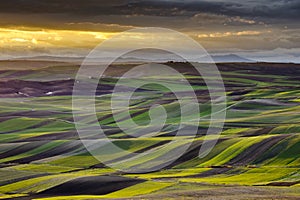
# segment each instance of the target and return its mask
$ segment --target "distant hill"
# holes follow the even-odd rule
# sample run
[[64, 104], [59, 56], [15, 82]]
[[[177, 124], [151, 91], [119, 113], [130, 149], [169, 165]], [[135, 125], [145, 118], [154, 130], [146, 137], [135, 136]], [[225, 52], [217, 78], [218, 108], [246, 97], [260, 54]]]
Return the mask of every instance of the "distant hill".
[[60, 56], [62, 57], [58, 56], [35, 56], [33, 57], [24, 57], [13, 59], [16, 60], [23, 60], [40, 61], [47, 61], [64, 62], [76, 62], [74, 63], [82, 62], [84, 59], [84, 57], [66, 57]]
[[[136, 54], [132, 55], [123, 56], [119, 58], [114, 62], [119, 63], [123, 63], [146, 62], [162, 62], [173, 61], [177, 62], [184, 61], [183, 59], [179, 60], [171, 54], [159, 54], [150, 53], [152, 54], [134, 53]], [[253, 60], [252, 60], [239, 56], [235, 54], [230, 54], [226, 55], [216, 55], [200, 57], [199, 58], [195, 57], [193, 60], [206, 63], [211, 61], [212, 60], [217, 63], [240, 62], [238, 63], [245, 62], [257, 62]], [[86, 58], [84, 57], [71, 57], [49, 56], [36, 56], [34, 57], [25, 57], [15, 59], [17, 60], [21, 60], [44, 61], [50, 61], [63, 62], [80, 63]], [[89, 58], [89, 61], [96, 62], [104, 62], [111, 59], [112, 58], [106, 57], [108, 58], [101, 58], [103, 59], [95, 58]]]
[[214, 61], [214, 62], [218, 63], [239, 62], [239, 63], [242, 62], [257, 62], [253, 60], [252, 60], [239, 56], [235, 54], [229, 54], [227, 55], [216, 55], [212, 56], [212, 58]]

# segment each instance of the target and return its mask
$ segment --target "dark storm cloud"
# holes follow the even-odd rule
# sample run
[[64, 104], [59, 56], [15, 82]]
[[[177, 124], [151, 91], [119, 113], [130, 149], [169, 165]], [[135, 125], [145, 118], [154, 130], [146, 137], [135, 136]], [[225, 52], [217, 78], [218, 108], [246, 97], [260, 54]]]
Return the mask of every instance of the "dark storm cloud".
[[95, 0], [84, 0], [86, 1], [78, 0], [63, 0], [65, 1], [57, 0], [53, 0], [49, 1], [43, 0], [9, 0], [11, 1], [0, 2], [0, 13], [21, 13], [25, 14], [42, 13], [49, 14], [47, 13], [57, 14], [90, 15], [102, 15], [114, 13], [117, 13], [119, 6], [127, 5], [126, 1], [113, 0], [109, 1]]
[[169, 0], [144, 0], [138, 1], [112, 0], [108, 1], [100, 0], [63, 0], [65, 1], [57, 0], [46, 1], [44, 0], [12, 0], [8, 1], [2, 1], [0, 4], [0, 13], [21, 13], [25, 14], [40, 13], [65, 14], [74, 15], [85, 15], [89, 16], [98, 15], [144, 15], [167, 16], [191, 16], [197, 13], [201, 12], [233, 16], [262, 17], [281, 18], [288, 18], [293, 19], [300, 16], [300, 0], [253, 0], [237, 1], [213, 0], [209, 1], [197, 0], [192, 1], [188, 0], [184, 1]]
[[[119, 31], [126, 30], [131, 26], [160, 26], [177, 29], [198, 29], [219, 26], [219, 28], [224, 24], [235, 26], [250, 26], [251, 24], [242, 22], [241, 20], [231, 20], [232, 17], [240, 17], [249, 20], [254, 20], [258, 23], [273, 25], [283, 25], [295, 28], [299, 27], [298, 19], [300, 16], [300, 0], [246, 0], [242, 1], [224, 0], [187, 0], [183, 1], [171, 0], [86, 0], [53, 0], [49, 1], [43, 0], [10, 0], [0, 2], [0, 26], [22, 26], [45, 27], [56, 29], [77, 29], [109, 31]], [[116, 26], [109, 26], [112, 24]]]
[[[101, 32], [109, 35], [115, 32], [120, 32], [135, 27], [144, 27], [155, 26], [173, 29], [187, 34], [203, 44], [204, 47], [215, 50], [225, 49], [260, 50], [270, 50], [278, 48], [286, 48], [284, 49], [296, 48], [298, 53], [299, 48], [300, 28], [299, 20], [300, 16], [300, 0], [242, 0], [238, 1], [234, 0], [62, 0], [9, 0], [0, 2], [0, 34], [6, 37], [6, 40], [2, 40], [4, 47], [0, 47], [0, 50], [7, 49], [10, 43], [13, 51], [17, 48], [13, 45], [21, 45], [15, 41], [22, 38], [30, 42], [29, 46], [36, 46], [41, 47], [45, 42], [49, 42], [48, 49], [52, 48], [52, 43], [45, 38], [35, 38], [32, 43], [31, 37], [35, 37], [34, 31], [46, 29], [57, 31], [70, 31], [70, 35], [77, 35], [76, 31], [90, 31]], [[94, 44], [95, 41], [85, 40], [91, 38], [96, 40], [94, 34], [84, 37], [80, 35], [78, 44], [81, 49], [81, 44]], [[68, 40], [70, 36], [65, 36], [57, 43], [68, 45], [74, 47], [73, 43]], [[27, 36], [17, 35], [18, 31], [13, 30], [25, 30], [29, 32]], [[21, 50], [22, 53], [24, 46], [29, 44], [24, 43]], [[41, 50], [34, 48], [35, 53]], [[58, 50], [51, 49], [53, 52]], [[37, 44], [33, 44], [35, 40]]]
[[254, 17], [282, 19], [297, 20], [296, 18], [300, 16], [300, 0], [255, 0], [233, 1], [227, 0], [219, 1], [221, 0], [203, 1], [165, 1], [153, 0], [151, 1], [140, 1], [135, 3], [129, 4], [134, 8], [139, 8], [142, 13], [168, 16], [172, 15], [183, 16], [189, 16], [200, 12], [204, 13], [219, 14], [230, 16]]

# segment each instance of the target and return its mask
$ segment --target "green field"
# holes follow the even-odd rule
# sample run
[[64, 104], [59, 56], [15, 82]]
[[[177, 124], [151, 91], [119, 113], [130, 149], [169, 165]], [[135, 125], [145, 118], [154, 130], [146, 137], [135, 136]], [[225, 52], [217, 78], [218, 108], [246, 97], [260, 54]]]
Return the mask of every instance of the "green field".
[[[198, 153], [204, 138], [203, 131], [199, 131], [195, 138], [188, 133], [180, 138], [181, 143], [170, 145], [168, 151], [161, 151], [159, 155], [146, 156], [125, 164], [127, 168], [134, 169], [138, 166], [149, 165], [157, 157], [165, 155], [186, 143], [192, 143], [188, 150], [175, 162], [159, 171], [145, 173], [126, 173], [107, 167], [89, 153], [80, 141], [73, 122], [72, 107], [71, 85], [68, 81], [73, 80], [78, 66], [50, 66], [43, 69], [27, 69], [21, 70], [7, 69], [0, 71], [1, 96], [0, 105], [0, 199], [107, 199], [114, 198], [155, 199], [159, 198], [172, 199], [245, 199], [298, 199], [300, 194], [300, 65], [257, 63], [250, 64], [234, 63], [218, 65], [225, 83], [227, 98], [226, 112], [227, 116], [223, 130], [216, 145], [206, 157], [199, 158]], [[100, 83], [105, 89], [96, 99], [96, 107], [99, 123], [118, 147], [133, 152], [141, 152], [158, 147], [172, 141], [176, 127], [180, 120], [180, 108], [176, 99], [166, 88], [153, 84], [144, 85], [135, 95], [130, 108], [131, 119], [139, 125], [138, 129], [129, 129], [135, 137], [128, 137], [118, 127], [111, 113], [109, 92], [118, 79], [115, 74], [108, 74]], [[189, 80], [201, 103], [199, 116], [205, 118], [211, 116], [206, 90], [202, 80], [197, 78], [184, 63], [172, 63], [174, 69], [178, 69]], [[169, 115], [164, 128], [159, 133], [149, 138], [145, 137], [139, 138], [139, 129], [149, 128], [149, 107], [155, 104], [163, 105]], [[189, 92], [187, 87], [182, 87], [175, 77], [166, 77], [156, 83], [171, 85], [178, 88], [178, 92]], [[130, 119], [120, 109], [116, 116], [121, 120], [120, 124], [128, 124]], [[207, 119], [197, 124], [188, 121], [185, 126], [196, 126], [201, 130], [207, 128]], [[68, 82], [57, 82], [58, 86], [52, 87], [58, 91], [50, 95], [44, 95], [49, 90], [41, 90], [42, 86], [51, 88], [56, 82], [65, 80]], [[107, 155], [107, 160], [112, 162], [125, 156], [116, 153]], [[82, 122], [94, 126], [92, 116], [82, 115]], [[143, 83], [143, 79], [124, 81], [124, 88], [132, 85], [132, 81]], [[24, 84], [25, 89], [15, 85]], [[125, 64], [120, 72], [126, 68]], [[4, 91], [4, 87], [11, 88]], [[211, 136], [210, 140], [216, 140]]]

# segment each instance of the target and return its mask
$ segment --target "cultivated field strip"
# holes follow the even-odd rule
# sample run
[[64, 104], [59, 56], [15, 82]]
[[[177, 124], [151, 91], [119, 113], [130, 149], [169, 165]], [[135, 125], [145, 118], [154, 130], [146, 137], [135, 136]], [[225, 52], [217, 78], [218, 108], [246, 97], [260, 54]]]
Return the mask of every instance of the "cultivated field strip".
[[[0, 72], [0, 177], [0, 198], [73, 199], [85, 199], [131, 197], [133, 198], [141, 196], [154, 198], [162, 194], [172, 198], [176, 191], [185, 195], [191, 191], [223, 191], [224, 187], [235, 186], [247, 191], [249, 186], [253, 186], [253, 191], [269, 194], [269, 190], [283, 190], [286, 198], [293, 198], [300, 194], [300, 87], [299, 83], [300, 66], [291, 64], [281, 65], [264, 63], [250, 64], [223, 64], [218, 66], [224, 79], [227, 96], [227, 116], [223, 130], [217, 144], [205, 158], [198, 158], [199, 150], [203, 142], [211, 114], [207, 96], [207, 89], [203, 81], [198, 79], [188, 65], [183, 63], [171, 63], [173, 67], [183, 73], [190, 82], [201, 104], [199, 116], [202, 120], [196, 125], [192, 121], [184, 124], [187, 128], [197, 126], [198, 131], [196, 137], [188, 131], [178, 139], [178, 144], [169, 147], [171, 152], [186, 143], [191, 143], [189, 149], [175, 162], [159, 171], [133, 174], [121, 172], [107, 167], [88, 152], [83, 145], [76, 131], [72, 114], [72, 87], [77, 66], [62, 66], [68, 73], [63, 74], [58, 66], [22, 70], [6, 69]], [[101, 125], [106, 135], [118, 146], [128, 151], [138, 153], [145, 152], [151, 149], [157, 149], [173, 140], [180, 121], [180, 107], [171, 91], [156, 85], [147, 85], [136, 92], [130, 103], [130, 118], [121, 110], [117, 110], [118, 124], [110, 109], [110, 93], [117, 80], [117, 66], [114, 66], [116, 70], [111, 70], [101, 82], [96, 92], [96, 107], [99, 123], [95, 124], [92, 115], [82, 115], [80, 119], [91, 126]], [[163, 105], [168, 113], [168, 118], [162, 130], [151, 137], [140, 137], [138, 129], [149, 129], [149, 107], [156, 104]], [[125, 165], [130, 169], [153, 164], [154, 157], [143, 157]], [[167, 77], [159, 82], [177, 86], [179, 92], [185, 92], [187, 96], [190, 91], [180, 86], [174, 77]], [[117, 126], [125, 124], [133, 119], [140, 127], [128, 130], [133, 134], [127, 135]], [[107, 155], [107, 161], [112, 163], [125, 158], [123, 154]], [[87, 135], [83, 140], [94, 140], [96, 135]], [[169, 152], [161, 152], [158, 156], [165, 157]], [[123, 88], [130, 87], [132, 79]], [[216, 138], [210, 137], [212, 143]], [[135, 81], [143, 82], [143, 78]], [[90, 82], [96, 81], [91, 77]]]

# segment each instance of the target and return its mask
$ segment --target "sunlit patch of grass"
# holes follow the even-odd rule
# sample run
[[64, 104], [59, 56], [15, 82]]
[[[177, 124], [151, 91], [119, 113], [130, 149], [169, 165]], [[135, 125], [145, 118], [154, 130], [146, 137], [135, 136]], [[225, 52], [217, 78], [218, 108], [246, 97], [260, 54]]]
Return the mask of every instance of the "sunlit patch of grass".
[[222, 135], [233, 135], [248, 131], [249, 130], [251, 130], [251, 128], [230, 128], [232, 129], [228, 129], [222, 132]]
[[54, 165], [44, 164], [22, 164], [24, 165], [19, 165], [7, 168], [5, 169], [9, 169], [9, 168], [21, 171], [37, 172], [42, 173], [59, 173], [71, 171], [75, 170], [79, 170], [80, 168], [69, 167], [65, 166]]
[[44, 198], [36, 198], [36, 200], [74, 200], [78, 200], [99, 199], [105, 199], [124, 198], [124, 197], [128, 198], [152, 193], [171, 186], [175, 184], [176, 183], [168, 182], [160, 182], [149, 181], [142, 183], [131, 186], [109, 194], [105, 195], [86, 195], [66, 196], [60, 196]]
[[1, 178], [0, 183], [3, 183], [16, 180], [21, 178], [30, 177], [35, 175], [42, 174], [38, 172], [26, 171], [19, 171], [14, 169], [8, 168], [1, 168], [0, 171], [0, 176]]
[[0, 131], [2, 132], [6, 132], [20, 130], [36, 125], [44, 121], [43, 119], [29, 118], [25, 117], [21, 117], [19, 118], [11, 119], [0, 123], [1, 130]]
[[126, 188], [109, 194], [104, 196], [104, 198], [111, 198], [130, 197], [142, 195], [149, 194], [155, 191], [161, 190], [162, 189], [173, 185], [177, 183], [171, 182], [162, 182], [148, 181], [143, 183], [142, 183], [131, 186]]
[[224, 151], [214, 157], [210, 160], [203, 163], [199, 165], [201, 167], [217, 165], [222, 165], [229, 161], [235, 157], [240, 154], [247, 148], [254, 144], [259, 142], [271, 136], [258, 136], [256, 137], [240, 138], [238, 142], [225, 149]]
[[57, 175], [52, 175], [35, 178], [30, 179], [10, 184], [3, 186], [0, 187], [0, 192], [5, 193], [37, 193], [60, 184], [78, 177], [79, 176], [75, 176], [68, 174], [59, 174]]
[[87, 200], [98, 199], [107, 198], [99, 195], [77, 195], [75, 196], [58, 196], [52, 197], [38, 198], [34, 198], [34, 200]]
[[18, 155], [12, 156], [2, 159], [0, 159], [0, 163], [3, 162], [7, 162], [12, 161], [18, 159], [24, 158], [30, 156], [43, 152], [58, 146], [64, 143], [65, 141], [56, 140], [43, 145], [32, 150], [22, 153]]
[[281, 150], [276, 156], [270, 159], [266, 162], [263, 164], [270, 166], [298, 166], [299, 168], [300, 164], [299, 152], [300, 146], [300, 140], [299, 142], [300, 135], [296, 135], [293, 137], [288, 139], [286, 142], [288, 142], [286, 148], [282, 149]]
[[32, 178], [27, 180], [20, 181], [15, 183], [5, 185], [0, 187], [0, 192], [3, 193], [37, 193], [45, 190], [55, 186], [77, 178], [89, 176], [102, 175], [114, 172], [114, 169], [104, 168], [102, 169], [95, 169], [85, 170], [67, 173], [63, 173], [51, 175], [48, 175], [36, 178]]
[[29, 195], [27, 194], [0, 194], [0, 199], [11, 199], [21, 197], [25, 197]]
[[53, 165], [58, 165], [70, 167], [81, 168], [85, 168], [99, 163], [99, 161], [88, 153], [85, 154], [69, 156], [64, 157], [62, 156], [57, 157], [55, 160], [46, 163]]
[[186, 178], [180, 179], [180, 181], [187, 182], [197, 182], [201, 183], [218, 184], [224, 184], [251, 185], [260, 185], [267, 184], [273, 181], [279, 181], [289, 176], [299, 169], [291, 168], [278, 168], [264, 167], [260, 167], [262, 168], [258, 168], [250, 169], [244, 173], [238, 174], [229, 175], [227, 174], [223, 174], [202, 178]]
[[202, 173], [206, 171], [211, 170], [211, 168], [189, 168], [185, 169], [172, 169], [164, 170], [157, 172], [148, 173], [144, 174], [134, 174], [126, 175], [126, 176], [139, 178], [144, 179], [150, 179], [169, 178], [176, 178], [180, 177], [196, 175]]
[[281, 126], [276, 127], [269, 133], [274, 134], [285, 134], [296, 133], [300, 133], [300, 126], [298, 125], [283, 125]]

